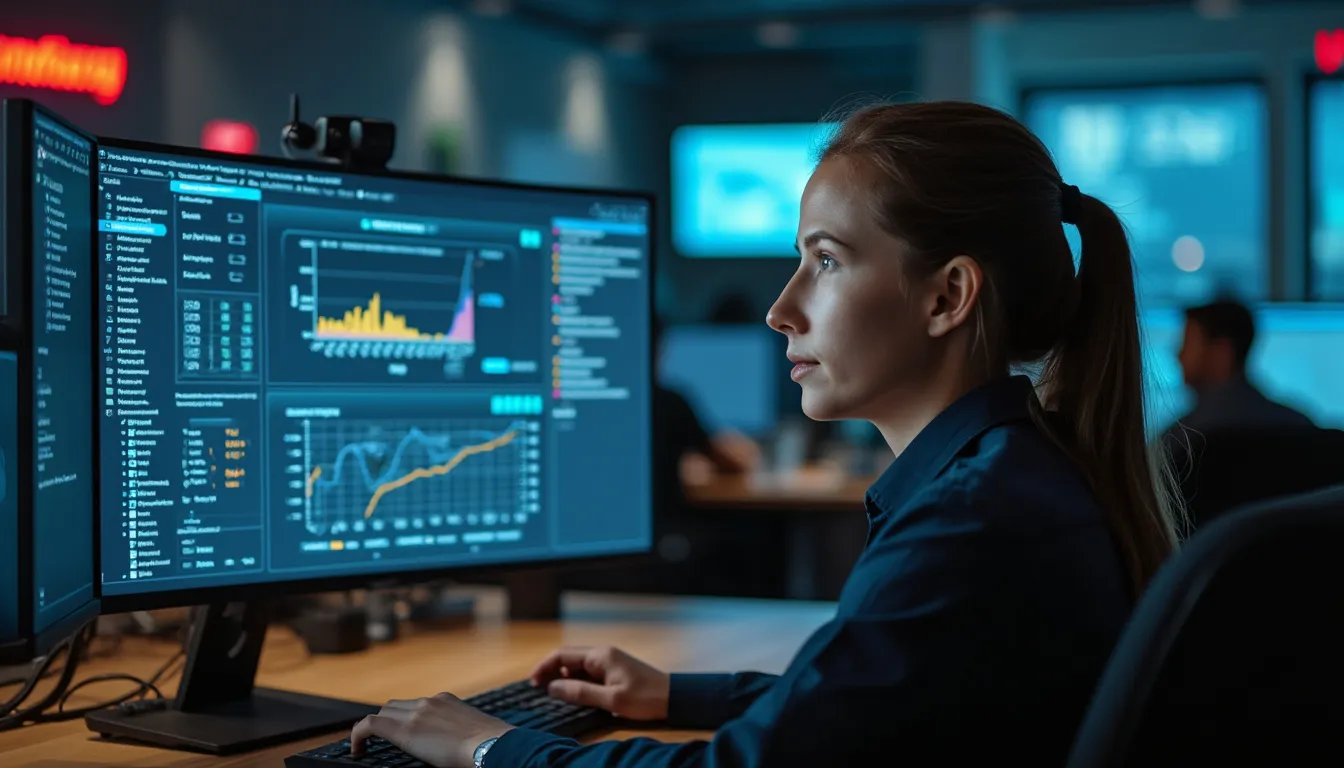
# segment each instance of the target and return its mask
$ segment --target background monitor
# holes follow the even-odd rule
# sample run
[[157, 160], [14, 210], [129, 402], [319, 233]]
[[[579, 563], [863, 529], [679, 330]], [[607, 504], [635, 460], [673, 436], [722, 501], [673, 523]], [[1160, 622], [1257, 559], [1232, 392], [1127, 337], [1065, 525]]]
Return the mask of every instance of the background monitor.
[[802, 193], [834, 124], [803, 123], [799, 124], [721, 125], [684, 125], [674, 132], [671, 145], [673, 242], [678, 254], [691, 257], [793, 257]]
[[[1321, 427], [1344, 428], [1344, 350], [1344, 304], [1265, 304], [1255, 307], [1256, 335], [1248, 365], [1248, 377], [1269, 397], [1301, 411]], [[1184, 330], [1184, 312], [1178, 308], [1145, 311], [1141, 316], [1141, 330], [1143, 334], [1150, 431], [1155, 433], [1167, 427], [1194, 406], [1193, 397], [1184, 386], [1177, 358]]]
[[[1044, 89], [1029, 91], [1024, 98], [1024, 120], [1052, 152], [1063, 179], [1113, 207], [1129, 231], [1136, 262], [1139, 297], [1148, 305], [1201, 303], [1219, 295], [1236, 295], [1250, 302], [1268, 297], [1268, 152], [1267, 103], [1263, 88], [1250, 82], [1113, 88]], [[1068, 227], [1068, 235], [1076, 253], [1079, 246], [1076, 229]]]
[[786, 339], [765, 326], [684, 325], [667, 328], [662, 338], [657, 375], [661, 384], [682, 394], [693, 406], [708, 431], [734, 430], [751, 436], [761, 436], [773, 431], [779, 419], [777, 398], [781, 377], [779, 372], [785, 353]]
[[1312, 294], [1317, 298], [1344, 301], [1344, 80], [1338, 79], [1313, 81], [1309, 90], [1309, 212], [1311, 275]]
[[652, 515], [650, 199], [635, 195], [471, 183], [393, 174], [361, 175], [330, 168], [104, 140], [99, 150], [98, 239], [102, 442], [102, 591], [108, 607], [205, 601], [243, 587], [333, 589], [394, 576], [490, 565], [637, 553], [650, 546]]
[[28, 654], [42, 654], [96, 614], [94, 493], [96, 488], [93, 347], [93, 139], [29, 101], [7, 101], [4, 106], [5, 164], [4, 210], [5, 264], [13, 291], [7, 331], [19, 328], [16, 348], [0, 367], [0, 404], [13, 419], [12, 444], [0, 447], [4, 488], [0, 493], [0, 517], [14, 512], [13, 539], [17, 544], [16, 570], [0, 581], [18, 588], [4, 588], [0, 600], [17, 601], [17, 629]]

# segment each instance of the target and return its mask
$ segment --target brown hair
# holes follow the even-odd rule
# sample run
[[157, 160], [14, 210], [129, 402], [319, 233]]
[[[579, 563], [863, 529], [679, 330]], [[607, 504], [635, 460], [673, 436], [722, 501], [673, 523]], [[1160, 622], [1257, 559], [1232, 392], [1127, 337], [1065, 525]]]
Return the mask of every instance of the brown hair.
[[[940, 101], [876, 106], [860, 110], [844, 121], [820, 157], [849, 157], [875, 191], [875, 214], [883, 228], [909, 245], [911, 274], [930, 274], [958, 254], [973, 257], [986, 275], [977, 310], [977, 343], [989, 375], [1002, 375], [1014, 365], [1039, 363], [1043, 407], [1063, 418], [1035, 413], [1036, 422], [1080, 465], [1105, 511], [1136, 595], [1177, 545], [1180, 510], [1167, 458], [1146, 443], [1141, 356], [1131, 251], [1121, 222], [1106, 204], [1065, 185], [1047, 149], [1028, 129], [1006, 113], [973, 103]], [[1062, 222], [1065, 217], [1077, 225], [1083, 243], [1076, 277]]]

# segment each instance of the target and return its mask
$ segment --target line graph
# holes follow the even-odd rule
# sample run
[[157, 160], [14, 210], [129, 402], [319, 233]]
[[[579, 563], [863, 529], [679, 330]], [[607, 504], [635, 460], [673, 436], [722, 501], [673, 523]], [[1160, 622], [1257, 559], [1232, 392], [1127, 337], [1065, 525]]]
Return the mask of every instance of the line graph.
[[303, 460], [286, 465], [291, 506], [302, 506], [302, 524], [312, 536], [335, 536], [348, 532], [393, 531], [523, 522], [539, 508], [539, 423], [518, 420], [442, 418], [432, 419], [341, 418], [297, 420], [288, 426], [285, 441], [293, 447], [288, 456]]

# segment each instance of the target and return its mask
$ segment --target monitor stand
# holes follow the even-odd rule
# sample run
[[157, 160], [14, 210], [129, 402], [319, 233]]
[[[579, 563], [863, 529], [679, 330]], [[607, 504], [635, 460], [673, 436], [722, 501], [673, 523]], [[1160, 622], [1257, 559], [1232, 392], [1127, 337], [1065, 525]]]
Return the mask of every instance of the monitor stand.
[[193, 620], [183, 677], [175, 697], [166, 709], [139, 712], [118, 708], [92, 712], [85, 717], [87, 728], [106, 737], [136, 741], [157, 746], [219, 754], [234, 754], [346, 729], [365, 716], [378, 712], [377, 706], [253, 686], [269, 618], [265, 604], [233, 603], [201, 606]]

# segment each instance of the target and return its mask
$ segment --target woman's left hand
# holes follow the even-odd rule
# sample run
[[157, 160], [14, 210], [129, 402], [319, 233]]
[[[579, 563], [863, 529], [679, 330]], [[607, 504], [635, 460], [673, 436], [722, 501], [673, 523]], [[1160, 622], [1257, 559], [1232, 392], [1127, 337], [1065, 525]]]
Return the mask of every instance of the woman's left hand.
[[387, 703], [378, 714], [366, 717], [354, 726], [351, 736], [352, 753], [360, 756], [365, 739], [373, 737], [383, 738], [420, 760], [436, 768], [474, 768], [474, 752], [482, 742], [502, 735], [513, 727], [508, 724], [482, 712], [447, 692], [430, 697], [414, 700], [394, 700]]

